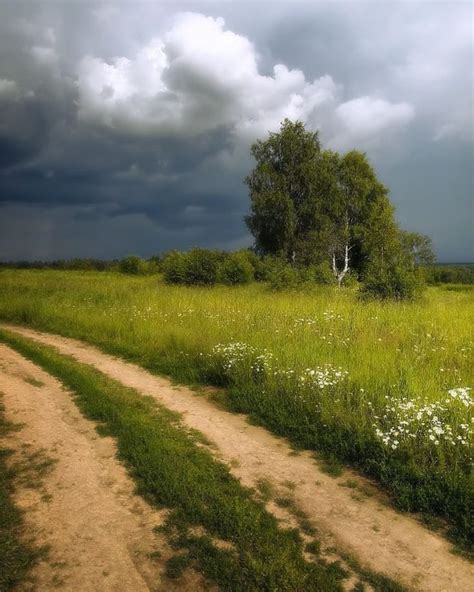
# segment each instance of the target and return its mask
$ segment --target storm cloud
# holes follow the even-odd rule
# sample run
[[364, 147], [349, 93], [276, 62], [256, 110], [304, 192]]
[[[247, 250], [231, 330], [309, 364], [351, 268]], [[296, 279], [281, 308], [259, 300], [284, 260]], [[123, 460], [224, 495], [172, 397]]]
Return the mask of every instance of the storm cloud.
[[473, 84], [472, 5], [465, 3], [394, 2], [390, 3], [206, 2], [178, 3], [5, 3], [0, 4], [0, 259], [27, 259], [84, 256], [119, 257], [132, 252], [145, 256], [170, 248], [188, 248], [195, 245], [234, 249], [252, 243], [242, 220], [249, 204], [243, 181], [252, 165], [248, 149], [254, 140], [278, 128], [283, 118], [303, 120], [310, 129], [319, 130], [324, 145], [342, 151], [356, 147], [367, 152], [383, 181], [388, 185], [402, 226], [431, 235], [440, 260], [473, 260]]

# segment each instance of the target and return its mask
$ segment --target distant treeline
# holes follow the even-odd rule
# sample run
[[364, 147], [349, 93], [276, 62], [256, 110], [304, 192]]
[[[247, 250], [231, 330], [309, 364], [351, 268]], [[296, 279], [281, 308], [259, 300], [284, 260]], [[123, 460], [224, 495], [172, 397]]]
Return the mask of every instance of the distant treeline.
[[460, 284], [474, 284], [474, 264], [459, 265], [436, 265], [424, 268], [424, 271], [427, 283], [432, 284], [441, 284], [445, 283]]
[[[251, 281], [270, 281], [276, 284], [294, 284], [311, 281], [317, 283], [330, 284], [334, 281], [329, 266], [321, 265], [303, 269], [292, 268], [276, 258], [258, 256], [250, 248], [231, 253], [223, 251], [196, 248], [189, 251], [172, 251], [144, 259], [132, 255], [122, 259], [106, 260], [87, 258], [61, 259], [50, 261], [20, 261], [0, 262], [0, 268], [13, 269], [46, 269], [96, 271], [115, 271], [135, 275], [147, 275], [162, 273], [169, 283], [192, 284], [208, 284], [221, 283], [230, 284], [247, 283]], [[474, 264], [442, 264], [420, 267], [426, 282], [432, 285], [448, 283], [457, 284], [474, 284]]]
[[0, 261], [0, 268], [19, 269], [46, 269], [69, 270], [79, 270], [102, 271], [119, 270], [119, 260], [104, 260], [88, 258], [75, 258], [73, 259], [61, 259], [49, 261], [43, 261], [39, 260], [33, 261]]

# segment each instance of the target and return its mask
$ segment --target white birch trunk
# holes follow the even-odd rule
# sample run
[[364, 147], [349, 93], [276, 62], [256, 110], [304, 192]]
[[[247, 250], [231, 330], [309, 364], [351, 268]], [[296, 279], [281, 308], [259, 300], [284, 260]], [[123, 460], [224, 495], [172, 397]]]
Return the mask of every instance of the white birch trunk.
[[342, 270], [338, 270], [336, 262], [336, 255], [334, 251], [332, 261], [333, 271], [338, 283], [338, 287], [340, 287], [346, 274], [349, 270], [349, 245], [347, 244], [345, 245], [344, 260], [344, 266]]

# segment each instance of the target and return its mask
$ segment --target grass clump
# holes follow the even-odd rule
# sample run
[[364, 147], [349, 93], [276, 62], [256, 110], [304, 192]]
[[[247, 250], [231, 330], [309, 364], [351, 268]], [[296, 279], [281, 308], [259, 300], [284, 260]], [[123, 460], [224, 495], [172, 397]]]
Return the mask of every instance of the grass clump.
[[[133, 390], [120, 384], [88, 366], [61, 355], [52, 349], [1, 330], [0, 339], [56, 377], [75, 394], [75, 401], [85, 415], [99, 424], [100, 432], [116, 438], [119, 457], [124, 461], [141, 494], [152, 504], [173, 509], [165, 527], [175, 549], [186, 549], [168, 564], [167, 573], [176, 578], [188, 565], [193, 564], [225, 590], [268, 591], [277, 589], [290, 591], [311, 590], [340, 591], [342, 575], [340, 570], [321, 561], [312, 564], [303, 558], [303, 542], [294, 530], [280, 528], [276, 519], [266, 511], [262, 502], [255, 499], [250, 490], [240, 485], [224, 464], [215, 460], [208, 451], [197, 445], [194, 438], [180, 422], [179, 417]], [[217, 545], [216, 540], [226, 543]]]

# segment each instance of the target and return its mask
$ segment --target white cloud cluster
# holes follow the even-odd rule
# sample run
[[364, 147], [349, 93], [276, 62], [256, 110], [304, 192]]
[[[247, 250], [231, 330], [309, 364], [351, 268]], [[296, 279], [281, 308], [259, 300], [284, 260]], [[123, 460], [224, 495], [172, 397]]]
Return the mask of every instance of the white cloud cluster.
[[334, 138], [333, 143], [345, 145], [358, 141], [362, 142], [373, 139], [382, 140], [382, 134], [405, 125], [413, 119], [415, 114], [413, 106], [405, 102], [399, 103], [391, 103], [383, 99], [369, 96], [365, 96], [345, 102], [337, 107], [335, 113], [337, 119], [341, 125], [339, 135]]
[[190, 137], [221, 128], [229, 129], [236, 137], [247, 141], [278, 127], [283, 118], [303, 120], [314, 129], [321, 128], [340, 145], [372, 139], [384, 131], [405, 125], [413, 118], [414, 108], [405, 103], [393, 104], [388, 101], [368, 96], [341, 102], [341, 89], [328, 74], [309, 82], [300, 69], [289, 69], [283, 64], [275, 64], [272, 75], [259, 74], [257, 51], [247, 38], [225, 29], [224, 19], [208, 17], [195, 13], [183, 13], [176, 16], [171, 27], [164, 35], [149, 42], [133, 57], [118, 57], [109, 62], [90, 56], [82, 59], [78, 70], [79, 114], [80, 119], [132, 134], [169, 135]]

